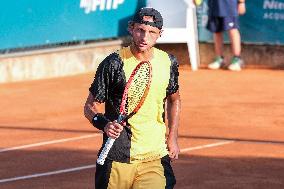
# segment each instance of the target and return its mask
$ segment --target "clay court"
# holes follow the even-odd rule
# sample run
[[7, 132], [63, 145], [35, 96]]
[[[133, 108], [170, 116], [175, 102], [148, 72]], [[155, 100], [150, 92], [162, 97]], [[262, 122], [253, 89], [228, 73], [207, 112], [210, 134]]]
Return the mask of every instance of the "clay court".
[[[202, 69], [193, 73], [188, 67], [180, 69], [180, 78], [182, 106], [179, 141], [181, 152], [179, 160], [173, 163], [177, 181], [176, 189], [225, 189], [229, 188], [252, 189], [279, 189], [284, 188], [284, 76], [284, 71], [264, 69], [249, 69], [236, 73], [223, 70], [213, 71]], [[87, 122], [83, 115], [83, 106], [88, 92], [88, 88], [93, 78], [93, 74], [84, 74], [82, 75], [51, 79], [4, 84], [0, 84], [0, 135], [1, 139], [0, 148], [0, 189], [91, 189], [94, 185], [95, 164], [97, 151], [101, 143], [101, 134]]]

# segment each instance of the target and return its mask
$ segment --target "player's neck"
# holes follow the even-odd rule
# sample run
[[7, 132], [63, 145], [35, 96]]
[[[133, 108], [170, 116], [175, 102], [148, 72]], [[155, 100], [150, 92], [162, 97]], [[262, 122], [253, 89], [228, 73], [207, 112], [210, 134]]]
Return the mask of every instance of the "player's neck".
[[139, 51], [137, 48], [136, 49], [134, 45], [130, 45], [130, 48], [131, 52], [135, 57], [138, 61], [149, 61], [153, 58], [154, 52], [154, 48], [152, 47], [144, 51]]

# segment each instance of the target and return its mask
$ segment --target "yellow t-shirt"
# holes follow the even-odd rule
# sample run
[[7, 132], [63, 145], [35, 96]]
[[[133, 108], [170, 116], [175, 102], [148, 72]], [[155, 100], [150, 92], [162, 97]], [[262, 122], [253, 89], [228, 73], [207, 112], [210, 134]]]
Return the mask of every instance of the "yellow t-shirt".
[[[147, 96], [142, 106], [136, 114], [128, 120], [128, 124], [114, 143], [108, 154], [107, 158], [114, 161], [130, 163], [134, 162], [149, 161], [160, 158], [168, 154], [165, 138], [166, 138], [166, 127], [164, 119], [164, 102], [167, 96], [175, 93], [178, 89], [178, 64], [176, 58], [159, 49], [154, 48], [154, 52], [152, 60], [150, 61], [152, 68], [152, 79], [150, 88]], [[139, 63], [131, 52], [129, 47], [125, 47], [118, 51], [111, 54], [102, 61], [98, 67], [96, 73], [94, 80], [89, 89], [96, 102], [105, 103], [105, 117], [112, 121], [117, 119], [119, 115], [119, 111], [122, 97], [125, 86], [132, 72]], [[103, 144], [100, 151], [101, 151], [108, 137], [104, 132], [103, 139]], [[103, 125], [95, 125], [98, 129], [103, 130]]]
[[[153, 58], [150, 62], [152, 67], [152, 79], [149, 91], [147, 96], [142, 106], [136, 114], [128, 120], [132, 132], [130, 154], [130, 162], [141, 161], [147, 161], [159, 158], [165, 156], [167, 153], [167, 147], [165, 142], [166, 128], [165, 123], [163, 118], [164, 108], [164, 100], [166, 97], [166, 90], [168, 86], [170, 77], [170, 70], [171, 62], [169, 58], [168, 54], [158, 49], [154, 48], [154, 54]], [[124, 62], [123, 69], [125, 73], [126, 80], [128, 80], [132, 72], [139, 62], [132, 54], [129, 47], [127, 47], [122, 49], [119, 54], [123, 62]]]

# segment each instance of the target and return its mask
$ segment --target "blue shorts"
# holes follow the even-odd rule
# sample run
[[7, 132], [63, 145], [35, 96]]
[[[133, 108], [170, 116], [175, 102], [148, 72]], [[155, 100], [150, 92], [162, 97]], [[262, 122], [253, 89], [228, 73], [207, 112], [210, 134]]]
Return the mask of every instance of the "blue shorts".
[[238, 30], [239, 28], [239, 24], [238, 17], [210, 17], [208, 18], [207, 29], [210, 31], [214, 33], [216, 33], [226, 31], [237, 28]]

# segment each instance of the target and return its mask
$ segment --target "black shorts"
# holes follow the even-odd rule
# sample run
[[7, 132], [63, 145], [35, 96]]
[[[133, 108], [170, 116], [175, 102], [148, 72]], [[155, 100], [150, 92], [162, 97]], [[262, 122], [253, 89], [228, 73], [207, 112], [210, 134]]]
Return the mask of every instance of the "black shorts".
[[208, 20], [207, 25], [207, 29], [212, 32], [215, 33], [226, 31], [237, 28], [238, 30], [239, 28], [239, 24], [238, 17], [209, 17]]
[[173, 189], [176, 181], [170, 162], [169, 156], [168, 155], [162, 158], [152, 161], [147, 162], [129, 163], [123, 163], [107, 160], [105, 161], [104, 165], [97, 164], [95, 178], [95, 183], [96, 189], [115, 189], [119, 188], [124, 189], [130, 188], [135, 189], [140, 188]]

